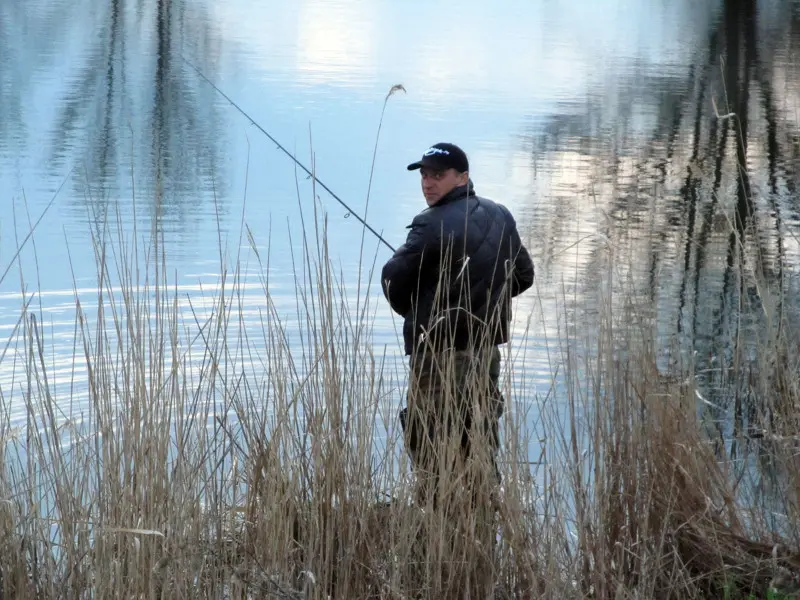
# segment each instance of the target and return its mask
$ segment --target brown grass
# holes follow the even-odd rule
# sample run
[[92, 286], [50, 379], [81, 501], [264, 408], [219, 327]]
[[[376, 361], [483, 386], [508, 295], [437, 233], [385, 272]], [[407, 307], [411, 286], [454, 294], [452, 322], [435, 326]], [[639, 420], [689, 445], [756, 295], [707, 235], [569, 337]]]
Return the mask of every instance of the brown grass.
[[[260, 333], [245, 327], [238, 314], [244, 300], [239, 271], [223, 275], [206, 308], [180, 306], [183, 296], [168, 279], [160, 247], [149, 248], [151, 267], [136, 276], [134, 251], [123, 241], [97, 240], [98, 295], [92, 315], [77, 301], [75, 364], [89, 374], [89, 398], [53, 397], [46, 333], [32, 310], [23, 314], [4, 361], [18, 361], [16, 385], [2, 391], [4, 405], [24, 403], [29, 414], [24, 428], [14, 429], [8, 418], [0, 427], [0, 598], [598, 598], [602, 599], [764, 597], [771, 585], [790, 593], [800, 567], [797, 522], [798, 465], [795, 456], [798, 396], [796, 353], [787, 331], [764, 342], [761, 367], [740, 375], [757, 400], [772, 407], [751, 473], [766, 469], [781, 482], [776, 488], [788, 525], [778, 532], [757, 494], [741, 494], [747, 482], [705, 434], [690, 364], [665, 377], [657, 367], [655, 345], [645, 325], [633, 327], [642, 307], [628, 306], [619, 315], [603, 308], [592, 347], [568, 334], [557, 348], [566, 384], [547, 399], [522, 397], [509, 386], [503, 454], [504, 490], [495, 523], [454, 480], [443, 510], [421, 510], [406, 502], [407, 486], [397, 485], [398, 473], [407, 471], [395, 417], [402, 391], [388, 386], [383, 358], [373, 349], [369, 297], [350, 298], [327, 256], [324, 226], [318, 244], [298, 257], [295, 323], [289, 323], [271, 301], [268, 259], [252, 251], [262, 265], [265, 306]], [[545, 461], [534, 467], [528, 454], [530, 410], [538, 411]], [[381, 430], [389, 434], [385, 447], [375, 445]], [[503, 539], [493, 543], [498, 525]]]

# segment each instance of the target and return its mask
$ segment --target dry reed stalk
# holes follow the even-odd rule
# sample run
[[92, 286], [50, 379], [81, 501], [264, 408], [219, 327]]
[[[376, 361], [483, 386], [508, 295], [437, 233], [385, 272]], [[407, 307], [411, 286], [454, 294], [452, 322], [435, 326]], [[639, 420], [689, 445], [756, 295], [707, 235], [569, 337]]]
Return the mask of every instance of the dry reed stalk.
[[[763, 597], [771, 589], [783, 594], [796, 589], [795, 575], [800, 572], [800, 547], [794, 539], [767, 526], [762, 506], [742, 504], [742, 480], [732, 468], [733, 462], [705, 433], [697, 400], [700, 394], [690, 376], [666, 377], [660, 373], [646, 331], [639, 330], [640, 343], [628, 346], [635, 313], [627, 312], [624, 327], [617, 326], [609, 315], [583, 370], [594, 375], [588, 391], [578, 388], [570, 395], [571, 437], [562, 437], [562, 459], [571, 476], [571, 493], [577, 521], [577, 553], [573, 563], [584, 596], [595, 598], [674, 598]], [[780, 491], [790, 496], [798, 473], [796, 458], [772, 452], [771, 456], [790, 483]], [[763, 384], [765, 377], [787, 390], [788, 369], [778, 376], [773, 372], [757, 373]], [[574, 347], [567, 349], [567, 370], [575, 374], [579, 370]], [[793, 406], [793, 398], [785, 398], [784, 407]], [[773, 352], [776, 348], [764, 346], [763, 351]], [[615, 345], [625, 335], [624, 343]]]
[[[382, 494], [404, 466], [394, 424], [384, 426], [391, 439], [376, 455], [376, 431], [387, 394], [382, 361], [371, 349], [370, 296], [360, 291], [354, 307], [327, 254], [325, 224], [315, 215], [317, 247], [307, 244], [297, 260], [296, 315], [291, 326], [270, 295], [268, 267], [262, 277], [265, 307], [260, 341], [239, 317], [245, 297], [238, 268], [224, 274], [205, 302], [186, 305], [174, 282], [169, 282], [161, 248], [141, 271], [126, 241], [97, 238], [98, 293], [91, 306], [76, 293], [76, 357], [87, 373], [88, 403], [82, 411], [65, 412], [71, 399], [57, 396], [44, 328], [26, 312], [6, 360], [17, 360], [23, 376], [11, 390], [3, 390], [4, 403], [21, 402], [28, 408], [24, 431], [15, 431], [7, 418], [2, 424], [0, 491], [0, 590], [5, 597], [34, 598], [71, 597], [480, 598], [700, 598], [730, 590], [762, 592], [798, 567], [796, 530], [781, 537], [755, 518], [759, 506], [742, 506], [733, 475], [708, 440], [697, 417], [693, 386], [666, 380], [655, 367], [653, 342], [630, 326], [636, 313], [626, 315], [622, 326], [609, 318], [601, 322], [595, 346], [580, 365], [574, 337], [565, 350], [567, 403], [541, 402], [507, 388], [503, 461], [504, 488], [498, 518], [503, 537], [496, 544], [480, 467], [465, 464], [441, 481], [442, 510], [422, 510], [400, 499], [387, 503]], [[786, 353], [767, 381], [753, 380], [760, 394], [775, 389], [790, 399], [781, 405], [781, 435], [790, 435], [797, 398], [796, 369]], [[539, 473], [530, 467], [527, 407], [539, 402], [547, 458]], [[772, 457], [781, 464], [789, 496], [800, 472], [787, 443]], [[460, 453], [452, 439], [441, 458], [452, 463]]]

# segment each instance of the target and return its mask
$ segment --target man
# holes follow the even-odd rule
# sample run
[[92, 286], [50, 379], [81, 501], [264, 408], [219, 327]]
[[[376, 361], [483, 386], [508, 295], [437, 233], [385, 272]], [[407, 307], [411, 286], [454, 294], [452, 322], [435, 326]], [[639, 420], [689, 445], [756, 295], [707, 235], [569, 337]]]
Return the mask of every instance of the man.
[[409, 171], [420, 170], [422, 191], [428, 207], [413, 219], [405, 242], [382, 268], [382, 289], [393, 310], [403, 317], [404, 352], [410, 357], [410, 380], [407, 406], [400, 414], [406, 448], [422, 486], [420, 501], [436, 500], [436, 488], [444, 462], [442, 458], [448, 439], [460, 440], [460, 459], [464, 463], [474, 455], [483, 453], [493, 471], [494, 484], [500, 483], [495, 457], [499, 445], [498, 426], [504, 402], [499, 389], [500, 353], [497, 346], [508, 341], [512, 298], [533, 286], [534, 266], [507, 207], [476, 195], [469, 175], [469, 160], [462, 149], [451, 143], [438, 143], [426, 150], [420, 160], [407, 166]]

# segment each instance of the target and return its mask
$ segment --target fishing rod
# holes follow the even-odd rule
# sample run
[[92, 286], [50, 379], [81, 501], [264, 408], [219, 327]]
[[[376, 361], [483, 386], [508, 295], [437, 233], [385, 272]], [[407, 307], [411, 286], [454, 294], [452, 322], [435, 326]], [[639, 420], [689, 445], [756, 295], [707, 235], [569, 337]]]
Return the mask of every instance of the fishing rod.
[[204, 80], [215, 90], [222, 96], [260, 131], [265, 135], [298, 166], [310, 177], [313, 179], [351, 214], [393, 252], [395, 252], [395, 248], [390, 245], [387, 241], [325, 184], [321, 181], [301, 162], [279, 142], [216, 85], [201, 72], [199, 68], [192, 63], [181, 54], [182, 59]]

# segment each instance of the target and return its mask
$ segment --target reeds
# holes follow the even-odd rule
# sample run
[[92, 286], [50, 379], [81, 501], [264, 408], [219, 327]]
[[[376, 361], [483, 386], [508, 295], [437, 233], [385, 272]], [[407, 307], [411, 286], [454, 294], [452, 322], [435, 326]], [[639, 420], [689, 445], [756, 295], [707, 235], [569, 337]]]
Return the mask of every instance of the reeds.
[[[396, 414], [405, 395], [391, 363], [373, 346], [371, 317], [376, 294], [361, 291], [354, 300], [327, 254], [325, 219], [315, 216], [315, 239], [296, 260], [296, 302], [290, 318], [271, 295], [269, 257], [250, 239], [262, 286], [260, 331], [244, 325], [245, 283], [238, 262], [199, 303], [181, 293], [169, 274], [161, 245], [140, 249], [104, 234], [95, 239], [98, 270], [97, 295], [90, 310], [76, 293], [74, 373], [86, 374], [86, 389], [55, 393], [45, 331], [33, 310], [25, 310], [16, 333], [9, 339], [3, 367], [15, 369], [14, 385], [2, 390], [4, 408], [23, 403], [28, 417], [22, 426], [7, 417], [0, 426], [0, 598], [35, 598], [676, 598], [765, 597], [771, 588], [790, 594], [798, 570], [796, 423], [797, 373], [795, 338], [785, 331], [764, 341], [762, 367], [747, 372], [745, 386], [772, 409], [748, 473], [769, 472], [785, 515], [784, 526], [776, 529], [757, 493], [741, 493], [748, 482], [704, 432], [691, 363], [664, 375], [657, 366], [655, 337], [644, 319], [634, 326], [647, 307], [602, 308], [592, 346], [570, 333], [552, 348], [565, 381], [543, 397], [520, 396], [509, 351], [501, 469], [504, 481], [495, 516], [456, 490], [446, 511], [413, 505]], [[531, 413], [536, 413], [543, 460], [529, 456]]]

